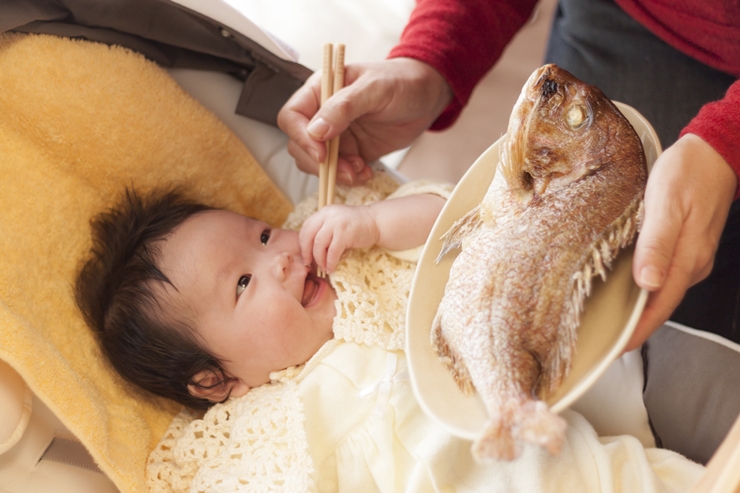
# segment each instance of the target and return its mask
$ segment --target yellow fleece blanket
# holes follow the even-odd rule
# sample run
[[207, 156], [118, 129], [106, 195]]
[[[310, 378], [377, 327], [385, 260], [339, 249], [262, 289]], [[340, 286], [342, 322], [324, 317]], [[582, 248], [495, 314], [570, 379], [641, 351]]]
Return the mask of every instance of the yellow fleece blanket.
[[73, 299], [73, 281], [80, 262], [91, 245], [89, 219], [112, 204], [130, 184], [143, 191], [160, 185], [181, 185], [194, 199], [264, 219], [273, 226], [281, 224], [293, 206], [268, 179], [243, 144], [213, 115], [185, 93], [165, 72], [139, 55], [122, 48], [46, 36], [0, 35], [0, 357], [15, 368], [35, 392], [85, 445], [100, 466], [122, 492], [145, 492], [145, 461], [149, 452], [157, 443], [180, 407], [162, 399], [142, 399], [106, 365], [91, 333], [81, 318]]

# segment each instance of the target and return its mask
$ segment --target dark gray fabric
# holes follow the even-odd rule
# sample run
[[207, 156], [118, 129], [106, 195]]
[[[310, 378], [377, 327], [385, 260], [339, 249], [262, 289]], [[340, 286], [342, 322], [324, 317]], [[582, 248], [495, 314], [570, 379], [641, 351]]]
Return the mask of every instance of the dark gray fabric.
[[643, 351], [646, 381], [643, 397], [657, 442], [662, 447], [676, 451], [695, 461], [705, 464], [714, 453], [740, 413], [740, 353], [722, 345], [666, 325], [658, 330], [646, 343]]
[[164, 67], [189, 68], [225, 72], [246, 82], [237, 110], [239, 114], [275, 125], [277, 113], [282, 105], [312, 72], [300, 64], [281, 59], [247, 37], [224, 28], [206, 17], [165, 0], [0, 0], [0, 32], [10, 31], [56, 35], [124, 46], [140, 53]]
[[[736, 78], [705, 65], [669, 46], [629, 16], [612, 0], [560, 0], [553, 22], [546, 60], [559, 65], [583, 80], [598, 87], [610, 98], [628, 104], [636, 109], [652, 123], [664, 148], [672, 144], [685, 126], [704, 104], [721, 98]], [[682, 302], [670, 318], [687, 326], [715, 333], [736, 342], [740, 342], [740, 202], [736, 201], [733, 205], [717, 250], [714, 267], [709, 277], [688, 290]]]
[[712, 271], [709, 276], [689, 289], [683, 299], [670, 318], [684, 325], [715, 333], [740, 344], [740, 200], [735, 200], [731, 207], [716, 254]]

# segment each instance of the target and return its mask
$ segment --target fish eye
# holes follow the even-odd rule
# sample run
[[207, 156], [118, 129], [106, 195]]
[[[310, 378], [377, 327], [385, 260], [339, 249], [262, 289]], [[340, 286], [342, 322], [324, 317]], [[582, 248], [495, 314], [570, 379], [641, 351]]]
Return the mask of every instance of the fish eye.
[[581, 126], [587, 119], [586, 112], [582, 105], [578, 104], [572, 104], [566, 111], [565, 118], [566, 122], [571, 129], [575, 129]]
[[271, 231], [270, 229], [266, 229], [261, 233], [260, 240], [263, 245], [266, 245], [269, 240], [271, 235]]
[[251, 274], [247, 274], [241, 276], [238, 281], [236, 291], [237, 297], [245, 290], [249, 283], [251, 279]]

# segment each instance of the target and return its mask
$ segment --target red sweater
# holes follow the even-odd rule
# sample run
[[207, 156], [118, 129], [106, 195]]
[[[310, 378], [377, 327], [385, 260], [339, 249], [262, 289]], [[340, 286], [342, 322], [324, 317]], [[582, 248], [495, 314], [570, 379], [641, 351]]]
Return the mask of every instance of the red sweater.
[[[451, 125], [467, 102], [474, 87], [499, 58], [505, 47], [529, 17], [538, 0], [417, 0], [417, 4], [402, 35], [400, 44], [390, 52], [389, 57], [411, 57], [425, 62], [436, 68], [446, 79], [452, 88], [454, 99], [432, 126], [431, 130], [441, 130]], [[708, 65], [736, 76], [740, 76], [740, 3], [735, 0], [615, 0], [627, 13], [673, 47]], [[699, 113], [680, 133], [694, 133], [706, 141], [725, 158], [740, 179], [740, 80], [732, 85], [722, 100], [705, 105]], [[740, 196], [739, 186], [735, 198]]]

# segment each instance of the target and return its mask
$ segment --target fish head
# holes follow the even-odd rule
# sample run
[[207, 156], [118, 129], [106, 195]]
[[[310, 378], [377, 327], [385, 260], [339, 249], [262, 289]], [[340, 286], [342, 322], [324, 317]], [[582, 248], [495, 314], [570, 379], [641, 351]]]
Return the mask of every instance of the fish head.
[[528, 201], [535, 197], [555, 192], [598, 170], [613, 161], [623, 145], [625, 138], [637, 138], [635, 132], [613, 103], [596, 87], [583, 82], [565, 70], [550, 64], [539, 68], [532, 74], [523, 88], [511, 115], [501, 157], [500, 168], [509, 190], [518, 194], [522, 200]]

